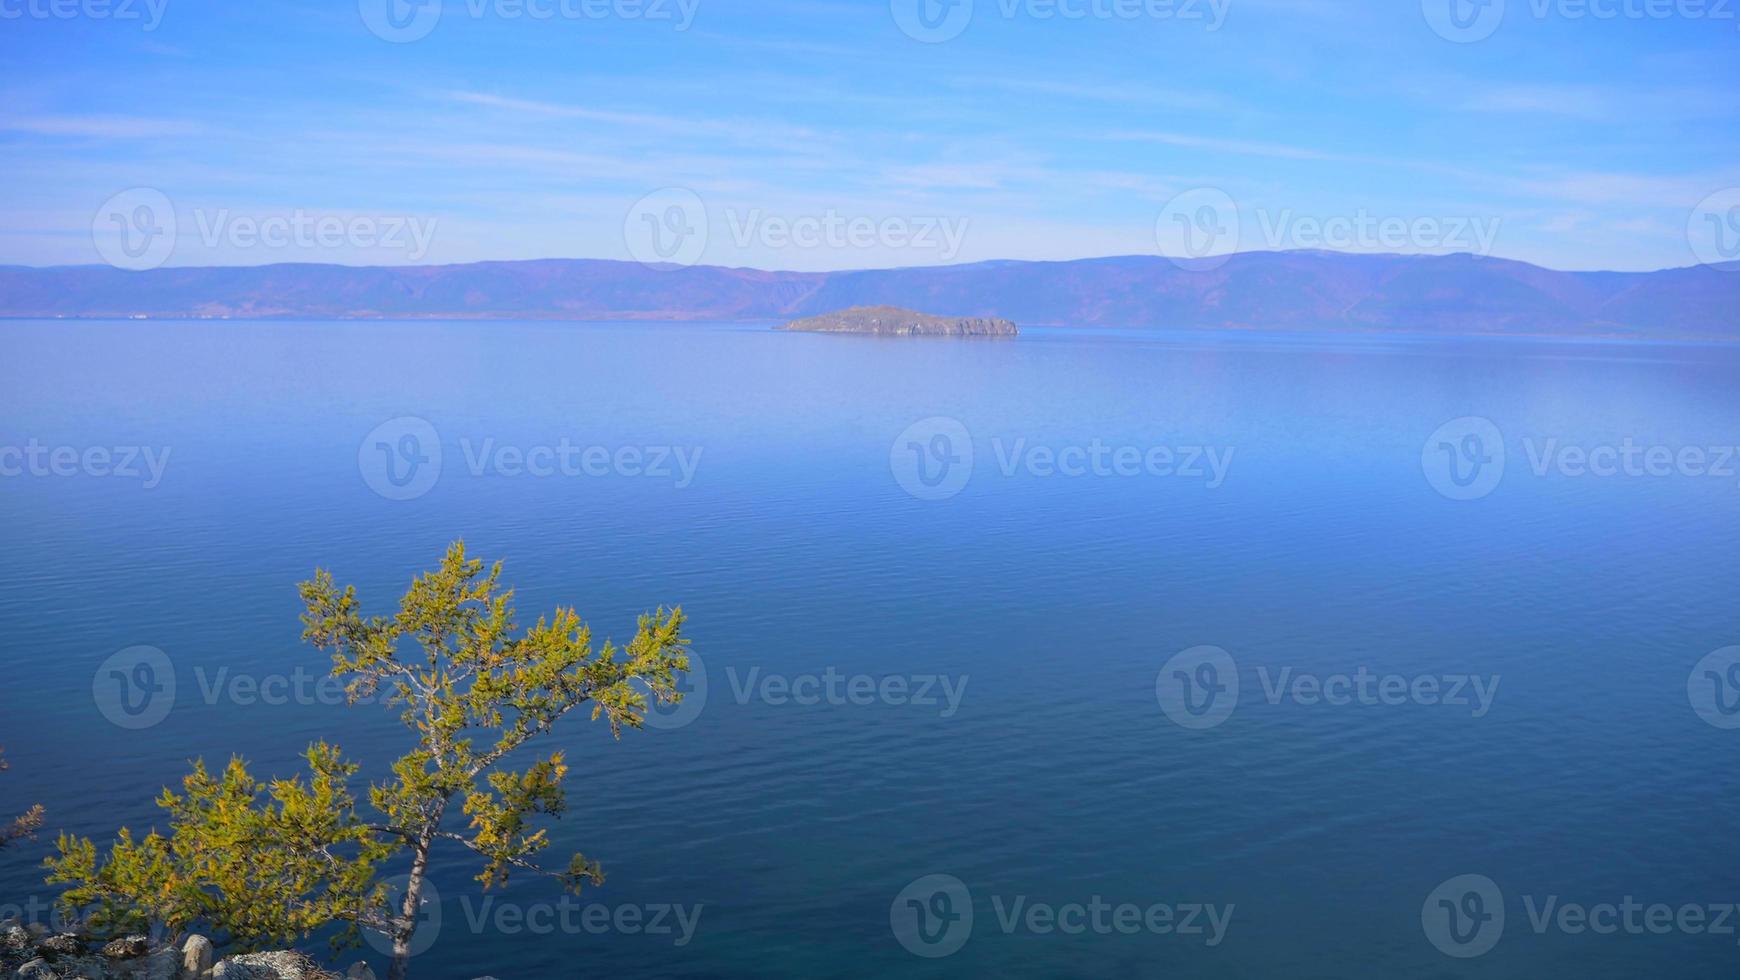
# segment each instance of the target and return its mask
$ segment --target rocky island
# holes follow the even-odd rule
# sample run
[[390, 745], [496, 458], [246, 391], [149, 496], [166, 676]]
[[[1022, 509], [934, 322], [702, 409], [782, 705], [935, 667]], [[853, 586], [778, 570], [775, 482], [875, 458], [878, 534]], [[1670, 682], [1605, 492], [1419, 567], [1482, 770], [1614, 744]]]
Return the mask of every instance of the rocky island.
[[891, 336], [1017, 336], [1018, 330], [1014, 323], [1006, 319], [936, 316], [889, 306], [861, 307], [795, 320], [776, 329], [790, 331], [865, 334]]

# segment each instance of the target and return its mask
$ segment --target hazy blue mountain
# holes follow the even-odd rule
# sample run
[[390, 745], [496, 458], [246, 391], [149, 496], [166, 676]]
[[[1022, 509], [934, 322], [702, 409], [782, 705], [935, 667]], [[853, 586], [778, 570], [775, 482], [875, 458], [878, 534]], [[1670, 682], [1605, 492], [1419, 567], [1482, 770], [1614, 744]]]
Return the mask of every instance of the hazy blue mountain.
[[704, 266], [662, 269], [606, 260], [543, 260], [412, 267], [358, 267], [300, 264], [239, 268], [178, 268], [131, 272], [96, 266], [52, 268], [0, 267], [0, 316], [330, 318], [785, 319], [859, 306], [891, 305], [940, 315], [1006, 318], [1025, 325], [1262, 329], [1378, 329], [1481, 333], [1559, 333], [1688, 337], [1740, 337], [1740, 265], [1693, 267], [1645, 273], [1559, 272], [1515, 261], [1462, 255], [1424, 257], [1297, 251], [1242, 253], [1210, 271], [1186, 270], [1161, 257], [1135, 256], [1056, 262], [999, 261], [957, 266], [822, 273], [771, 272]]

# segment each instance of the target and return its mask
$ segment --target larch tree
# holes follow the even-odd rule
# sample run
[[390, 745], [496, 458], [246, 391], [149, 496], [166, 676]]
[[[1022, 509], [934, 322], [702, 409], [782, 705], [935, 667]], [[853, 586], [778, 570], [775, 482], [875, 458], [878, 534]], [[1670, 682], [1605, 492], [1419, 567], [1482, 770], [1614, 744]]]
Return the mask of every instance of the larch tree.
[[[392, 945], [391, 980], [406, 978], [433, 850], [446, 846], [467, 849], [482, 863], [477, 878], [485, 889], [504, 884], [516, 873], [550, 876], [572, 891], [603, 881], [600, 865], [578, 853], [554, 869], [537, 860], [551, 842], [537, 820], [562, 814], [569, 763], [561, 750], [522, 759], [519, 753], [577, 708], [607, 722], [613, 735], [642, 726], [651, 702], [680, 702], [677, 684], [689, 665], [680, 607], [644, 614], [628, 644], [595, 647], [590, 629], [572, 608], [560, 608], [522, 631], [515, 620], [512, 591], [499, 584], [500, 568], [468, 557], [462, 542], [451, 546], [437, 569], [415, 579], [392, 617], [364, 617], [354, 586], [339, 588], [324, 569], [300, 586], [306, 640], [329, 654], [352, 704], [382, 698], [398, 708], [414, 744], [366, 794], [372, 814], [364, 816], [347, 786], [359, 768], [324, 741], [308, 748], [308, 777], [259, 784], [236, 759], [216, 778], [197, 762], [178, 795], [166, 790], [159, 803], [171, 816], [168, 836], [153, 832], [136, 841], [124, 828], [104, 861], [90, 840], [62, 837], [59, 857], [50, 859], [51, 882], [72, 885], [63, 900], [70, 907], [96, 907], [116, 923], [148, 921], [177, 933], [200, 921], [248, 948], [293, 940], [335, 923], [343, 926], [334, 942], [352, 944], [362, 928], [382, 933]], [[379, 876], [390, 862], [409, 861], [402, 894], [394, 896]]]

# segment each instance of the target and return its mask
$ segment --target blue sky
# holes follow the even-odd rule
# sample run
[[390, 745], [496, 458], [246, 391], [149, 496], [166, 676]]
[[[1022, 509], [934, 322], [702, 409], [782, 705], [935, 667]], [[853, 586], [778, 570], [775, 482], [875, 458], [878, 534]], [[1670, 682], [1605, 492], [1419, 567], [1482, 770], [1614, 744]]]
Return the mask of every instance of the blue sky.
[[1218, 248], [1329, 247], [1384, 251], [1478, 251], [1568, 269], [1651, 269], [1699, 262], [1698, 228], [1740, 195], [1740, 0], [1493, 0], [1448, 23], [1430, 0], [981, 0], [935, 8], [947, 39], [909, 37], [915, 0], [457, 0], [406, 22], [411, 41], [377, 37], [384, 0], [0, 0], [0, 209], [0, 263], [41, 265], [102, 262], [104, 226], [148, 188], [174, 209], [172, 266], [318, 260], [371, 265], [549, 257], [643, 258], [637, 228], [698, 206], [706, 232], [680, 260], [779, 269], [861, 268], [1006, 258], [1057, 259], [1170, 250], [1167, 225], [1209, 201], [1239, 232]]

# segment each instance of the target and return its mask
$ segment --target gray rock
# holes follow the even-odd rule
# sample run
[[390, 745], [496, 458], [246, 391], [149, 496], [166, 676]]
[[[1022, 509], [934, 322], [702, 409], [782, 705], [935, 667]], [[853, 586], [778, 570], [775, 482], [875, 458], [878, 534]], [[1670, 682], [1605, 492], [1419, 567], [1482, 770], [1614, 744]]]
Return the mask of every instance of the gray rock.
[[45, 960], [38, 958], [26, 963], [18, 969], [15, 975], [16, 980], [59, 980], [58, 974], [53, 970]]
[[57, 975], [68, 980], [110, 980], [110, 976], [105, 969], [104, 962], [99, 958], [87, 956], [56, 960], [53, 965]]
[[163, 947], [152, 951], [141, 957], [125, 960], [111, 960], [108, 968], [110, 980], [178, 980], [179, 955], [173, 948]]
[[227, 957], [214, 966], [210, 980], [322, 980], [331, 976], [306, 957], [295, 952], [263, 952]]
[[181, 951], [180, 980], [208, 980], [213, 971], [213, 946], [208, 938], [195, 934], [187, 937]]
[[346, 974], [346, 980], [378, 980], [368, 964], [363, 962], [358, 962], [350, 967]]
[[146, 955], [150, 950], [150, 941], [145, 935], [132, 935], [112, 940], [105, 944], [100, 951], [103, 956], [112, 959], [133, 959]]
[[29, 932], [20, 926], [14, 924], [0, 929], [0, 950], [11, 954], [15, 956], [19, 955], [32, 946], [33, 938]]
[[64, 933], [42, 940], [37, 947], [46, 955], [52, 957], [65, 956], [78, 956], [84, 952], [84, 942], [78, 937], [69, 933]]

